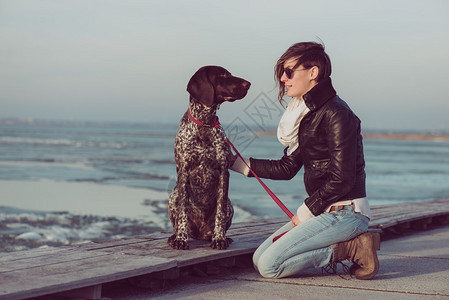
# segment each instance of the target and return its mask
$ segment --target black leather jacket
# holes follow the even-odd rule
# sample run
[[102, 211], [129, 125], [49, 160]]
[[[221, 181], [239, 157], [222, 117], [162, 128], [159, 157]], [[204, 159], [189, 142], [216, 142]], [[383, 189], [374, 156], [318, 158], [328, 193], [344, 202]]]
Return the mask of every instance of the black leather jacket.
[[320, 214], [330, 205], [338, 201], [355, 199], [366, 196], [365, 184], [366, 178], [364, 168], [365, 166], [360, 121], [345, 102], [337, 96], [329, 78], [322, 81], [303, 96], [305, 103], [310, 110], [302, 120], [299, 129], [299, 148], [288, 156], [285, 148], [283, 157], [279, 160], [270, 160], [250, 158], [250, 166], [258, 176], [271, 179], [285, 180], [293, 178], [304, 165], [304, 183], [309, 197], [305, 199], [305, 203], [312, 213], [316, 216]]

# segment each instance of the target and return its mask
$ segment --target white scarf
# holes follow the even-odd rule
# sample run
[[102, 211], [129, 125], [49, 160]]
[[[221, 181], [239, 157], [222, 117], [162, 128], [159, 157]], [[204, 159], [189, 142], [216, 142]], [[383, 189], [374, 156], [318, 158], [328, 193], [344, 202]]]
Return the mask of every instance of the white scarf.
[[301, 98], [293, 98], [288, 105], [279, 123], [277, 132], [277, 136], [280, 143], [288, 147], [287, 151], [287, 155], [289, 155], [295, 151], [299, 146], [299, 142], [298, 140], [299, 136], [298, 132], [300, 123], [303, 117], [311, 110], [305, 105], [305, 101]]

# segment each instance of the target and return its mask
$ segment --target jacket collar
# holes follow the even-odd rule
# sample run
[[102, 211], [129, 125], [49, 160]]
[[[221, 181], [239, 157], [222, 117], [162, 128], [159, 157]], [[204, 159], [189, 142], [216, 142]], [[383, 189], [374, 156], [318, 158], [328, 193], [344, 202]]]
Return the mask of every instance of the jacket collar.
[[308, 92], [303, 96], [306, 106], [312, 111], [313, 111], [321, 107], [326, 102], [330, 99], [336, 96], [336, 92], [332, 85], [331, 79], [329, 78], [323, 80], [316, 85]]

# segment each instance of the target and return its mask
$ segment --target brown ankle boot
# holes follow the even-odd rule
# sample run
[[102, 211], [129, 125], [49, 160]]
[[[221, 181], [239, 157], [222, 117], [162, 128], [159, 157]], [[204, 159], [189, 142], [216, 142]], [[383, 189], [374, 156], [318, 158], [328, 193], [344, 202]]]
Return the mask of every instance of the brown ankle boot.
[[376, 275], [379, 269], [379, 263], [376, 251], [380, 249], [380, 233], [371, 233], [367, 232], [367, 233], [362, 234], [351, 240], [339, 243], [335, 246], [333, 256], [331, 263], [335, 263], [347, 259], [355, 264], [350, 269], [351, 274], [354, 274], [357, 279], [370, 279]]

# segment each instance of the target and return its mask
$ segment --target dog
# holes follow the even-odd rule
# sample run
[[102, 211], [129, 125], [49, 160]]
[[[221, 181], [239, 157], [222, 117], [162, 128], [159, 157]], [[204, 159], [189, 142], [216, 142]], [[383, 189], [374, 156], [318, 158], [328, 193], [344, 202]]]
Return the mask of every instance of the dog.
[[233, 240], [226, 237], [226, 232], [230, 227], [234, 211], [231, 203], [228, 197], [229, 173], [228, 169], [235, 160], [230, 148], [220, 127], [216, 113], [223, 102], [231, 102], [244, 98], [251, 84], [246, 80], [233, 76], [225, 68], [217, 66], [206, 66], [199, 69], [190, 79], [187, 86], [187, 91], [190, 95], [188, 110], [181, 119], [174, 145], [177, 178], [176, 185], [170, 195], [168, 203], [168, 214], [173, 227], [173, 234], [168, 239], [168, 243], [172, 248], [184, 250], [189, 248], [188, 238], [211, 241], [210, 247], [214, 249], [226, 249]]

